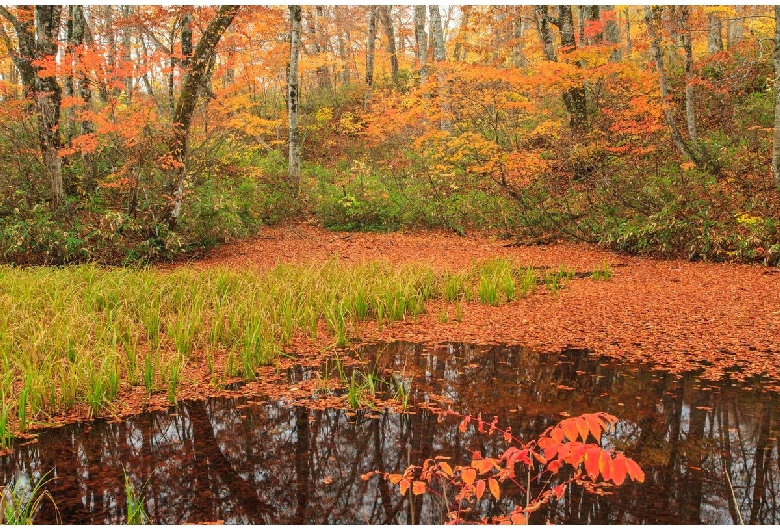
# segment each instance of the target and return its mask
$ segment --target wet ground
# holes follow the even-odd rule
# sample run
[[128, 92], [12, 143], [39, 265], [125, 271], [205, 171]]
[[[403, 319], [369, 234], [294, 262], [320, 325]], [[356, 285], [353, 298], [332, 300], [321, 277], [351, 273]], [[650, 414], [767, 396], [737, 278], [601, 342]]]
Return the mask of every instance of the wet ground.
[[[762, 380], [736, 383], [729, 376], [718, 382], [701, 381], [695, 371], [678, 377], [574, 350], [555, 355], [538, 353], [518, 347], [395, 343], [362, 348], [353, 354], [369, 362], [354, 378], [365, 386], [368, 372], [378, 375], [377, 392], [395, 394], [400, 384], [409, 396], [408, 414], [367, 408], [358, 412], [320, 406], [328, 401], [327, 381], [352, 378], [351, 369], [333, 361], [323, 370], [297, 367], [287, 373], [291, 384], [313, 379], [321, 383], [312, 403], [298, 404], [267, 397], [188, 401], [167, 412], [151, 412], [119, 422], [98, 421], [42, 431], [36, 443], [18, 443], [11, 454], [0, 458], [0, 484], [33, 481], [48, 471], [48, 485], [63, 523], [120, 523], [126, 520], [124, 471], [144, 497], [151, 522], [162, 524], [220, 521], [227, 523], [323, 524], [442, 523], [441, 507], [430, 496], [416, 497], [413, 504], [382, 478], [361, 480], [361, 474], [373, 470], [396, 471], [435, 455], [453, 456], [453, 462], [468, 461], [472, 450], [494, 455], [505, 447], [503, 440], [470, 431], [460, 433], [457, 418], [441, 420], [423, 405], [451, 407], [461, 413], [498, 418], [527, 440], [567, 416], [603, 410], [620, 418], [618, 429], [606, 440], [638, 462], [647, 475], [644, 484], [628, 482], [607, 496], [595, 496], [575, 486], [560, 500], [533, 514], [531, 522], [610, 524], [683, 524], [780, 523], [780, 467], [778, 463], [780, 424], [780, 396], [764, 389]], [[483, 499], [476, 517], [511, 511], [514, 500], [510, 493], [499, 501]], [[55, 523], [58, 515], [49, 501], [43, 501], [36, 523]]]

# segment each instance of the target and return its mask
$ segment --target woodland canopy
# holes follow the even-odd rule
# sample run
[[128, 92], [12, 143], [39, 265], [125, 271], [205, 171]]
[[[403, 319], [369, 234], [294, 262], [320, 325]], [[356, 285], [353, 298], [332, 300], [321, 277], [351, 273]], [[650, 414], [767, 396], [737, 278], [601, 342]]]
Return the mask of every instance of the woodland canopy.
[[121, 263], [170, 259], [255, 233], [261, 226], [303, 219], [340, 230], [451, 229], [459, 233], [483, 229], [527, 244], [564, 238], [586, 241], [633, 253], [712, 260], [776, 262], [780, 259], [780, 156], [778, 76], [780, 69], [779, 7], [768, 6], [138, 6], [0, 6], [0, 261], [20, 264], [85, 262]]

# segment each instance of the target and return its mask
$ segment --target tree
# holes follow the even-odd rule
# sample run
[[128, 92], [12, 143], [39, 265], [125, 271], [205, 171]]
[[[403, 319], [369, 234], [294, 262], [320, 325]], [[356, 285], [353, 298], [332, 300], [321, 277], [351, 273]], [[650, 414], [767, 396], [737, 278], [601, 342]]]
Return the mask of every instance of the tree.
[[[558, 16], [554, 18], [549, 15], [547, 6], [536, 6], [534, 12], [538, 29], [544, 48], [545, 55], [548, 61], [557, 62], [557, 57], [554, 50], [549, 24], [553, 24], [559, 29], [561, 44], [561, 54], [565, 55], [574, 51], [577, 47], [574, 32], [573, 14], [571, 6], [558, 6]], [[588, 131], [587, 115], [587, 104], [585, 88], [581, 86], [572, 86], [563, 92], [563, 100], [570, 117], [570, 127], [573, 134], [578, 137]]]
[[301, 159], [301, 146], [298, 123], [299, 119], [299, 112], [298, 99], [299, 95], [298, 76], [298, 68], [300, 49], [301, 21], [301, 6], [292, 5], [288, 7], [290, 18], [290, 52], [287, 79], [287, 104], [289, 129], [288, 184], [293, 192], [297, 196], [300, 181]]
[[424, 5], [416, 5], [414, 11], [416, 47], [416, 56], [420, 71], [420, 85], [424, 86], [427, 79], [427, 57], [428, 53], [427, 48], [428, 36], [425, 30], [426, 13]]
[[775, 73], [775, 83], [776, 91], [774, 113], [774, 128], [773, 139], [772, 162], [772, 169], [775, 185], [780, 191], [780, 6], [775, 5], [774, 10], [775, 23], [773, 60]]
[[365, 81], [367, 89], [364, 101], [364, 109], [367, 110], [370, 108], [370, 103], [373, 91], [374, 76], [375, 44], [377, 33], [377, 6], [372, 6], [369, 8], [368, 21], [367, 41], [366, 48], [366, 66]]
[[695, 150], [683, 137], [676, 123], [673, 111], [669, 103], [670, 96], [664, 60], [661, 48], [661, 42], [658, 29], [658, 21], [661, 15], [661, 7], [656, 6], [652, 7], [644, 6], [644, 18], [650, 40], [651, 54], [654, 60], [658, 74], [660, 95], [662, 102], [664, 115], [671, 134], [672, 141], [682, 155], [695, 163], [703, 161]]
[[385, 34], [388, 44], [388, 52], [390, 56], [391, 72], [391, 77], [393, 85], [397, 87], [398, 85], [399, 66], [396, 48], [394, 29], [391, 16], [391, 12], [392, 6], [388, 5], [378, 7], [381, 21], [385, 30]]
[[185, 163], [187, 154], [189, 130], [193, 114], [202, 89], [211, 75], [217, 46], [222, 36], [239, 11], [239, 6], [221, 6], [202, 35], [191, 57], [186, 64], [185, 74], [180, 94], [175, 107], [173, 121], [173, 130], [170, 148], [175, 167], [169, 181], [169, 188], [171, 199], [164, 217], [170, 228], [174, 228], [178, 221], [183, 203], [186, 171]]
[[438, 5], [429, 5], [431, 31], [433, 39], [434, 58], [437, 64], [436, 69], [438, 80], [438, 85], [441, 114], [440, 123], [441, 130], [452, 132], [451, 107], [446, 73], [443, 64], [446, 60], [446, 54], [440, 13]]
[[0, 14], [12, 24], [16, 33], [18, 43], [15, 49], [7, 38], [6, 43], [14, 63], [21, 75], [25, 97], [34, 99], [38, 125], [38, 138], [44, 166], [51, 184], [51, 209], [58, 210], [64, 203], [64, 189], [62, 173], [62, 162], [59, 151], [62, 146], [60, 132], [61, 88], [54, 73], [53, 67], [58, 48], [57, 44], [62, 6], [18, 6], [15, 14], [0, 5]]

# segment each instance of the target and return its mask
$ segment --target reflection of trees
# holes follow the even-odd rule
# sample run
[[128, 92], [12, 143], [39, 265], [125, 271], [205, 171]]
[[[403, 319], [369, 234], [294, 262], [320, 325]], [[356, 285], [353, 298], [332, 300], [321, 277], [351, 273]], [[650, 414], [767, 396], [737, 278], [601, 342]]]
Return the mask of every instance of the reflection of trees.
[[[56, 480], [49, 485], [66, 522], [124, 522], [125, 506], [122, 466], [139, 488], [149, 479], [143, 492], [153, 522], [164, 524], [218, 520], [237, 523], [442, 523], [442, 507], [430, 497], [401, 498], [397, 486], [377, 478], [362, 482], [360, 475], [370, 470], [398, 471], [436, 455], [451, 455], [455, 463], [465, 461], [475, 449], [488, 456], [505, 449], [502, 439], [478, 434], [472, 428], [461, 434], [453, 417], [441, 422], [426, 409], [407, 416], [387, 412], [350, 414], [342, 410], [314, 410], [273, 400], [244, 407], [242, 400], [215, 401], [182, 404], [177, 415], [158, 413], [131, 418], [123, 423], [96, 422], [90, 426], [76, 425], [42, 433], [39, 443], [15, 447], [13, 454], [0, 459], [0, 476], [5, 484], [15, 479], [31, 480], [54, 468]], [[443, 394], [455, 400], [455, 409], [469, 414], [483, 413], [488, 421], [496, 414], [517, 433], [528, 439], [560, 419], [559, 412], [575, 414], [603, 410], [621, 417], [618, 432], [604, 440], [632, 455], [646, 471], [646, 484], [626, 484], [609, 497], [597, 497], [573, 486], [561, 500], [535, 513], [532, 522], [595, 523], [710, 523], [739, 522], [774, 524], [780, 522], [778, 502], [778, 401], [775, 395], [740, 390], [729, 382], [699, 390], [694, 375], [679, 378], [573, 352], [550, 356], [517, 348], [444, 345], [427, 350], [413, 345], [386, 345], [376, 360], [378, 369], [413, 374], [412, 402]], [[520, 492], [510, 490], [499, 502], [484, 498], [475, 516], [510, 511]], [[36, 520], [40, 523], [54, 522], [53, 511], [44, 509]]]

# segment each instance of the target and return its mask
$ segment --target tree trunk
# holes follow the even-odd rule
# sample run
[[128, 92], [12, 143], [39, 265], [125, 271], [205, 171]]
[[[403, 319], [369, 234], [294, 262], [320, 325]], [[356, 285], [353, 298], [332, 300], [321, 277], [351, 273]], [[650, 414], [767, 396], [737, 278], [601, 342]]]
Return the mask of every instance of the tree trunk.
[[[36, 76], [36, 99], [38, 110], [39, 138], [45, 166], [51, 181], [52, 191], [52, 209], [56, 210], [60, 208], [64, 201], [64, 190], [59, 151], [62, 145], [59, 133], [61, 101], [61, 89], [54, 75], [44, 77]], [[62, 6], [35, 6], [37, 56], [39, 60], [49, 60], [54, 61], [57, 53], [57, 44]]]
[[379, 6], [379, 15], [385, 31], [385, 35], [388, 43], [388, 52], [390, 56], [391, 74], [392, 83], [396, 87], [398, 87], [399, 77], [399, 66], [396, 47], [394, 27], [392, 21], [391, 12], [392, 6], [388, 5]]
[[616, 19], [617, 14], [615, 10], [615, 6], [609, 5], [602, 7], [601, 15], [603, 16], [607, 13], [614, 13], [605, 23], [604, 32], [604, 37], [607, 43], [616, 46], [610, 57], [610, 62], [619, 62], [622, 58], [622, 53], [619, 46], [620, 42], [620, 28]]
[[369, 6], [367, 39], [366, 52], [366, 64], [365, 81], [367, 88], [364, 98], [364, 111], [368, 111], [371, 106], [371, 101], [373, 93], [375, 54], [375, 46], [377, 30], [377, 6]]
[[626, 54], [630, 56], [632, 49], [631, 32], [631, 28], [629, 12], [629, 7], [626, 7], [624, 11], [626, 19]]
[[780, 191], [780, 6], [774, 6], [775, 24], [773, 61], [775, 72], [775, 82], [776, 91], [774, 115], [774, 128], [773, 139], [772, 162], [772, 169], [775, 185]]
[[534, 15], [538, 33], [542, 42], [546, 60], [556, 62], [557, 58], [553, 45], [552, 36], [549, 25], [551, 19], [548, 12], [548, 6], [544, 5], [534, 6]]
[[714, 13], [710, 13], [708, 16], [708, 54], [714, 54], [723, 51], [722, 26], [722, 22], [720, 17]]
[[441, 113], [440, 126], [441, 130], [452, 132], [451, 109], [447, 78], [442, 63], [446, 61], [445, 45], [443, 35], [441, 19], [438, 5], [429, 5], [431, 32], [433, 36], [434, 54], [434, 58], [437, 63], [437, 73], [439, 88], [440, 109]]
[[741, 12], [743, 8], [739, 5], [735, 5], [735, 13], [737, 16], [728, 20], [727, 23], [728, 47], [730, 48], [742, 40], [744, 28], [744, 20]]
[[650, 40], [651, 50], [651, 54], [656, 64], [659, 78], [659, 86], [664, 115], [670, 130], [673, 143], [676, 146], [683, 156], [698, 164], [699, 158], [693, 150], [684, 140], [675, 121], [672, 109], [669, 105], [669, 93], [663, 56], [660, 45], [660, 39], [656, 25], [656, 19], [660, 17], [660, 8], [644, 6], [644, 18]]
[[[563, 95], [564, 103], [570, 116], [570, 127], [574, 136], [580, 136], [586, 132], [588, 128], [587, 121], [587, 104], [585, 88], [581, 86], [573, 86], [565, 91]], [[558, 9], [559, 13], [556, 25], [558, 26], [560, 34], [562, 54], [570, 53], [577, 48], [574, 33], [573, 14], [570, 6], [561, 5]]]
[[59, 151], [61, 146], [60, 131], [61, 89], [55, 76], [40, 77], [39, 72], [44, 66], [37, 62], [55, 62], [57, 51], [57, 44], [62, 6], [18, 6], [17, 11], [18, 17], [11, 13], [4, 7], [0, 5], [0, 14], [12, 24], [17, 35], [18, 49], [9, 49], [10, 55], [22, 78], [25, 96], [34, 101], [38, 125], [38, 138], [44, 168], [51, 183], [51, 209], [57, 211], [64, 203], [64, 190]]
[[[68, 13], [66, 25], [66, 39], [67, 45], [65, 53], [66, 62], [65, 66], [64, 93], [66, 98], [73, 97], [75, 92], [74, 85], [74, 69], [77, 63], [76, 52], [76, 48], [80, 43], [74, 36], [74, 9], [79, 6], [70, 5], [68, 8]], [[74, 128], [75, 114], [73, 106], [69, 106], [66, 111], [66, 136], [65, 141], [69, 145], [75, 133]]]
[[[113, 79], [116, 74], [116, 58], [117, 54], [116, 45], [116, 41], [113, 5], [104, 6], [105, 27], [108, 50], [108, 54], [106, 58], [108, 68], [107, 77], [107, 85], [113, 86]], [[100, 94], [104, 102], [108, 102], [109, 91], [107, 86], [106, 90]], [[110, 91], [111, 95], [117, 96], [116, 89], [112, 88]]]
[[425, 30], [425, 23], [426, 19], [425, 6], [419, 5], [415, 5], [415, 34], [417, 46], [417, 61], [420, 66], [420, 82], [421, 86], [425, 85], [427, 78], [427, 54], [428, 56], [427, 46], [428, 36]]
[[469, 22], [472, 6], [461, 6], [461, 13], [462, 13], [458, 36], [454, 49], [453, 56], [453, 61], [461, 61], [465, 59], [464, 41], [468, 32]]
[[182, 89], [174, 110], [173, 131], [171, 142], [171, 153], [176, 164], [169, 182], [171, 201], [164, 217], [171, 229], [175, 228], [179, 218], [183, 202], [186, 170], [185, 166], [188, 144], [188, 138], [191, 121], [202, 88], [206, 84], [217, 45], [222, 36], [238, 12], [239, 6], [222, 5], [203, 33], [186, 68], [182, 85]]
[[514, 68], [523, 68], [527, 66], [528, 62], [523, 53], [524, 44], [525, 22], [522, 16], [521, 6], [513, 6], [513, 34], [512, 63]]
[[685, 98], [686, 121], [689, 139], [694, 144], [698, 142], [698, 136], [695, 112], [695, 100], [694, 83], [692, 39], [689, 21], [690, 17], [690, 10], [689, 6], [679, 6], [679, 16], [680, 34], [685, 55], [685, 71], [686, 75]]
[[[132, 29], [127, 22], [129, 18], [133, 15], [134, 5], [122, 5], [122, 15], [125, 20], [125, 24], [122, 30], [122, 58], [124, 63], [123, 68], [128, 68], [131, 60], [131, 48], [132, 44], [131, 33]], [[133, 82], [133, 75], [125, 75], [124, 81], [125, 87], [125, 95], [127, 99], [127, 103], [129, 106], [132, 102]]]
[[300, 182], [301, 162], [301, 147], [298, 124], [299, 118], [299, 109], [298, 102], [299, 98], [298, 67], [300, 48], [301, 22], [301, 6], [288, 5], [290, 17], [290, 55], [288, 73], [287, 105], [289, 130], [288, 183], [294, 196], [297, 196]]

